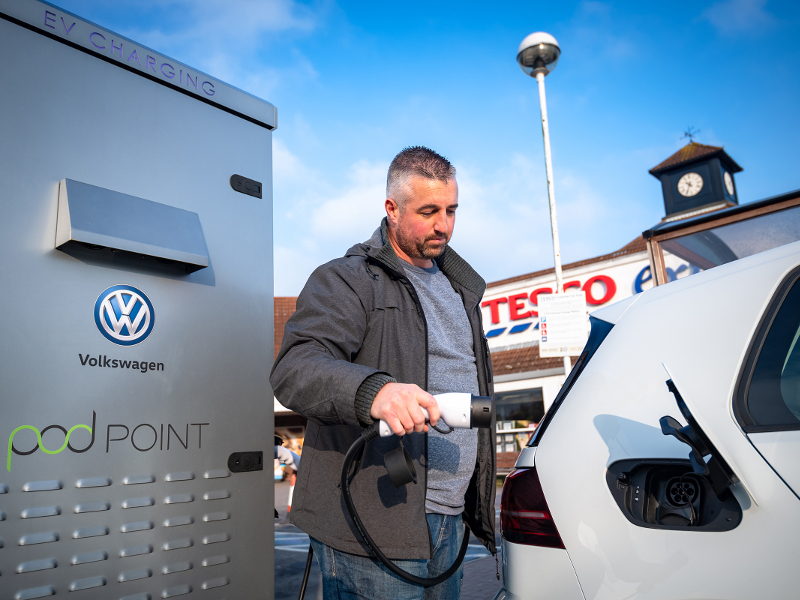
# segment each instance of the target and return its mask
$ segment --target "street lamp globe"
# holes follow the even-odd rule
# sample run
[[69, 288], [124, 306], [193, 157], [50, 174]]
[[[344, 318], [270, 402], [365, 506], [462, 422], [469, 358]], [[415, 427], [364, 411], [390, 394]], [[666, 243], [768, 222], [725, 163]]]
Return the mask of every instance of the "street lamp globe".
[[536, 77], [537, 73], [548, 74], [556, 67], [560, 56], [560, 48], [555, 38], [550, 34], [543, 32], [534, 32], [524, 38], [518, 49], [517, 61], [523, 71], [531, 77]]

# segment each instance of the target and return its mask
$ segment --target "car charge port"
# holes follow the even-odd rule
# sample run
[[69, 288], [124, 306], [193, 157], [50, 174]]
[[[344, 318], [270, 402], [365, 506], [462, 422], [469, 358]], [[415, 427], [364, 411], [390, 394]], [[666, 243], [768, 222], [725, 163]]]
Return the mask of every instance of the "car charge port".
[[742, 509], [729, 489], [718, 495], [706, 477], [695, 473], [689, 460], [646, 459], [618, 461], [609, 466], [607, 473], [607, 483], [613, 497], [627, 519], [636, 525], [649, 528], [706, 531], [728, 531], [738, 526], [742, 518]]

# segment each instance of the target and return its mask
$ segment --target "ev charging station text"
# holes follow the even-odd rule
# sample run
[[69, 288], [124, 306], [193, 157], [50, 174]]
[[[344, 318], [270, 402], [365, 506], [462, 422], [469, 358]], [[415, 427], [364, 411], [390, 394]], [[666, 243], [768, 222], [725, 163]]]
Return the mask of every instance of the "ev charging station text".
[[52, 7], [53, 10], [45, 10], [39, 25], [41, 29], [54, 33], [61, 37], [75, 42], [94, 53], [105, 56], [129, 68], [143, 72], [151, 77], [203, 97], [212, 98], [216, 93], [215, 85], [200, 73], [189, 69], [179, 63], [172, 64], [156, 53], [145, 49], [128, 40], [121, 39], [107, 31], [92, 26]]

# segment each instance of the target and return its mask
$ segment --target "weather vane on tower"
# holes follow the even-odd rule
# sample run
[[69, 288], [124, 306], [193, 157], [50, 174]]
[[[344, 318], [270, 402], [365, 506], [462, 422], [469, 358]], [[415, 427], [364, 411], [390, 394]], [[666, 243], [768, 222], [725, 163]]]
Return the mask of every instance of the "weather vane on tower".
[[698, 136], [697, 135], [701, 132], [693, 126], [689, 126], [681, 139], [690, 138], [690, 143], [694, 142], [693, 138]]

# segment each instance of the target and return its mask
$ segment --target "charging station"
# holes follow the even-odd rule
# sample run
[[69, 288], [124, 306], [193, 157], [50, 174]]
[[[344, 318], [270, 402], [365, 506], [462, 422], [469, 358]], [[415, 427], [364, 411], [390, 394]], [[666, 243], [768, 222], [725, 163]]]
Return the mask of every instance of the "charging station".
[[275, 106], [44, 1], [0, 0], [0, 254], [0, 440], [4, 458], [0, 474], [0, 598], [19, 600], [65, 595], [71, 598], [145, 600], [193, 595], [211, 600], [273, 598], [273, 496], [272, 469], [273, 405], [268, 376], [273, 358], [272, 133], [277, 124]]

